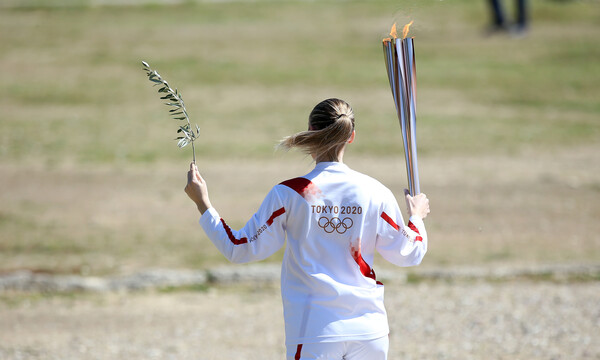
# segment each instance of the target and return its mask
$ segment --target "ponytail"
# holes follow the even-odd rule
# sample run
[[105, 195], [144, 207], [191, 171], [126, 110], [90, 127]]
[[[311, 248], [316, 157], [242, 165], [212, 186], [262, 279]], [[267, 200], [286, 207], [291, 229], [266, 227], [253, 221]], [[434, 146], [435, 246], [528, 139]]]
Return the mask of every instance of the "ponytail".
[[345, 101], [337, 99], [328, 99], [315, 106], [309, 117], [309, 130], [300, 132], [282, 139], [277, 147], [286, 150], [297, 147], [302, 151], [308, 154], [313, 154], [317, 159], [321, 159], [325, 161], [338, 161], [339, 154], [350, 138], [354, 129], [354, 116], [352, 108]]

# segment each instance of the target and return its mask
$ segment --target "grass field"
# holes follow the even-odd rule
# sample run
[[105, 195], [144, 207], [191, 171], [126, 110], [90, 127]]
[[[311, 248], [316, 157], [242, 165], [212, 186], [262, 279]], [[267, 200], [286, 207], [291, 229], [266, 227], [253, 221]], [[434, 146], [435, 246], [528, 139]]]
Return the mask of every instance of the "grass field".
[[381, 41], [394, 21], [402, 24], [415, 20], [411, 34], [415, 36], [418, 79], [418, 139], [422, 189], [431, 199], [432, 213], [427, 222], [431, 244], [424, 266], [566, 262], [597, 262], [600, 257], [600, 73], [600, 15], [596, 1], [531, 1], [532, 27], [525, 38], [482, 35], [488, 19], [484, 1], [329, 1], [185, 2], [171, 6], [132, 1], [127, 5], [101, 5], [114, 1], [1, 1], [0, 10], [0, 271], [24, 268], [63, 273], [107, 274], [149, 267], [208, 267], [224, 262], [196, 224], [195, 208], [182, 192], [192, 149], [178, 150], [174, 139], [177, 126], [140, 68], [145, 59], [183, 93], [192, 120], [200, 125], [202, 134], [197, 149], [199, 167], [210, 185], [212, 202], [234, 227], [244, 224], [273, 184], [309, 171], [313, 164], [298, 153], [274, 153], [273, 147], [279, 138], [304, 128], [312, 106], [328, 96], [349, 100], [356, 113], [358, 138], [346, 155], [346, 163], [381, 180], [400, 197], [405, 181], [401, 137], [386, 76]]

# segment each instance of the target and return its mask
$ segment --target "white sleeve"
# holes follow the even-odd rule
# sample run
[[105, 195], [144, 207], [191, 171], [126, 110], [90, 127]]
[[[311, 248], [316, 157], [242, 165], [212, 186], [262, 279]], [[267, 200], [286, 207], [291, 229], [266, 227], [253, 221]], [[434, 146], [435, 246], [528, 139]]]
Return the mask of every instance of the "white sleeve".
[[200, 218], [200, 224], [209, 238], [223, 255], [230, 261], [234, 263], [243, 263], [262, 260], [270, 256], [282, 247], [285, 241], [286, 208], [274, 187], [266, 197], [259, 209], [246, 224], [242, 229], [236, 231], [231, 229], [214, 208], [208, 209]]
[[427, 250], [427, 233], [422, 219], [414, 216], [410, 218], [407, 226], [404, 225], [404, 221], [396, 201], [390, 191], [391, 200], [385, 202], [378, 220], [378, 234], [376, 244], [377, 251], [388, 261], [399, 266], [412, 266], [420, 264]]

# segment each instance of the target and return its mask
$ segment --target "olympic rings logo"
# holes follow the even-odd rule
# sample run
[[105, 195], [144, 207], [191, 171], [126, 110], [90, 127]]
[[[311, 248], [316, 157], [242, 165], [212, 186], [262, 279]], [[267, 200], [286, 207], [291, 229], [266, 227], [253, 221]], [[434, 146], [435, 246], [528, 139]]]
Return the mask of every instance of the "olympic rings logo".
[[349, 229], [353, 226], [353, 221], [350, 217], [345, 217], [342, 221], [339, 217], [334, 217], [330, 219], [324, 216], [318, 219], [318, 223], [319, 227], [320, 227], [327, 233], [333, 233], [335, 230], [339, 234], [343, 234]]

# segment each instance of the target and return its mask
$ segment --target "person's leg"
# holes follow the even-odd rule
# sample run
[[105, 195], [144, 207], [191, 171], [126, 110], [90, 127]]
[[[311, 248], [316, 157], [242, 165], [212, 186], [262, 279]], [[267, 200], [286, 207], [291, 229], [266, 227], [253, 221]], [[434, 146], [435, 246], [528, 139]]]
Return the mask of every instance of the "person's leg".
[[527, 19], [528, 17], [526, 0], [516, 0], [516, 24], [519, 28], [524, 29], [528, 28], [527, 27]]
[[496, 27], [497, 28], [501, 28], [505, 26], [505, 18], [503, 9], [500, 0], [489, 0], [491, 11], [492, 9], [492, 26]]
[[340, 360], [345, 359], [344, 356], [346, 345], [344, 342], [327, 342], [323, 343], [317, 343], [293, 345], [287, 345], [287, 352], [286, 356], [287, 360]]
[[343, 360], [361, 360], [365, 359], [374, 360], [386, 360], [389, 347], [389, 336], [385, 336], [377, 339], [365, 341], [356, 341], [348, 342], [347, 352]]

